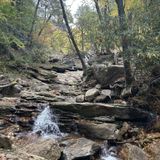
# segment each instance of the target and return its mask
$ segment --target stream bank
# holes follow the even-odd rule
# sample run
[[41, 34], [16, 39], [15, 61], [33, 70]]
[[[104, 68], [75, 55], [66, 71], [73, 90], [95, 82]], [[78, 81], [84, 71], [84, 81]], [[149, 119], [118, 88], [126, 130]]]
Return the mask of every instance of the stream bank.
[[[94, 65], [95, 75], [102, 78], [85, 83], [82, 80], [82, 74], [81, 67], [75, 63], [71, 66], [59, 60], [58, 64], [45, 64], [34, 67], [24, 66], [14, 66], [14, 68], [25, 73], [28, 76], [18, 77], [15, 79], [2, 75], [0, 78], [1, 83], [0, 88], [1, 97], [0, 104], [0, 137], [4, 143], [0, 143], [0, 153], [1, 157], [8, 157], [5, 159], [23, 159], [24, 156], [27, 159], [48, 159], [85, 160], [94, 160], [105, 159], [100, 156], [106, 142], [105, 148], [107, 148], [108, 156], [113, 154], [113, 157], [126, 160], [129, 158], [135, 160], [151, 159], [155, 160], [159, 158], [158, 147], [160, 135], [159, 132], [148, 132], [148, 129], [154, 122], [156, 115], [141, 108], [132, 106], [125, 101], [126, 99], [122, 99], [120, 94], [123, 94], [125, 98], [126, 96], [123, 91], [124, 79], [122, 72], [122, 66], [112, 66], [107, 68], [102, 65], [98, 65], [96, 69]], [[43, 139], [35, 134], [31, 134], [35, 120], [42, 110], [49, 105], [57, 119], [57, 124], [61, 132], [67, 135], [56, 140], [50, 139]], [[99, 74], [103, 72], [104, 70], [106, 74]], [[102, 76], [106, 77], [104, 82], [104, 80]], [[97, 86], [97, 80], [99, 84]], [[156, 149], [151, 149], [157, 147]]]

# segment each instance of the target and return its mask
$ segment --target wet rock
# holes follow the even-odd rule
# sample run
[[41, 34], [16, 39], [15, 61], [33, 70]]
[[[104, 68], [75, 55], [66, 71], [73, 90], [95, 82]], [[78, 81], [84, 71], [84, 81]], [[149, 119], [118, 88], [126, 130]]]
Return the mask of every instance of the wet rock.
[[100, 93], [98, 89], [94, 88], [93, 88], [89, 90], [88, 90], [85, 95], [85, 100], [89, 102], [92, 102]]
[[89, 121], [81, 121], [78, 123], [78, 127], [80, 134], [84, 135], [89, 138], [96, 139], [100, 139], [104, 140], [111, 139], [116, 139], [115, 131], [117, 130], [117, 126], [116, 124], [108, 123], [96, 123]]
[[65, 159], [68, 160], [84, 160], [82, 159], [90, 160], [91, 158], [92, 157], [100, 151], [100, 146], [94, 142], [85, 138], [80, 138], [76, 139], [72, 139], [62, 142], [63, 145], [66, 146], [63, 152], [64, 156]]
[[127, 143], [129, 144], [125, 144], [122, 146], [122, 150], [120, 152], [120, 157], [124, 160], [149, 160], [147, 153], [146, 153], [140, 148], [134, 145]]
[[12, 147], [12, 143], [10, 139], [2, 135], [0, 135], [0, 148], [7, 149], [11, 149]]
[[38, 139], [38, 140], [33, 143], [32, 143], [28, 145], [23, 148], [24, 151], [30, 154], [36, 155], [44, 158], [48, 160], [58, 160], [60, 158], [61, 154], [61, 150], [59, 146], [55, 140], [51, 139]]
[[84, 95], [80, 95], [76, 97], [76, 102], [81, 103], [85, 101], [85, 96]]
[[112, 65], [108, 67], [108, 66], [101, 64], [95, 64], [97, 65], [93, 65], [93, 72], [94, 76], [97, 81], [102, 87], [103, 88], [107, 87], [112, 84], [113, 84], [117, 81], [122, 78], [124, 78], [124, 67], [120, 65]]

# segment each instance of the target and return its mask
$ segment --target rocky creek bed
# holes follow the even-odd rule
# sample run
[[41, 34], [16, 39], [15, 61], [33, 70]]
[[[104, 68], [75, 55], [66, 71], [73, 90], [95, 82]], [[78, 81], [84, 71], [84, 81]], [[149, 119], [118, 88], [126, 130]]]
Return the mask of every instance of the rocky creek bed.
[[[30, 159], [41, 160], [101, 160], [119, 159], [130, 160], [160, 160], [160, 152], [159, 145], [160, 141], [159, 124], [159, 120], [155, 114], [145, 110], [141, 107], [133, 106], [138, 100], [135, 98], [130, 104], [126, 103], [126, 99], [131, 93], [123, 89], [124, 76], [122, 70], [123, 66], [111, 66], [107, 73], [103, 74], [103, 65], [93, 66], [96, 81], [91, 81], [87, 84], [82, 81], [82, 72], [79, 66], [75, 66], [60, 65], [56, 66], [52, 64], [47, 65], [45, 64], [34, 68], [21, 66], [14, 66], [14, 68], [26, 73], [26, 76], [20, 76], [14, 79], [5, 75], [0, 75], [0, 159], [5, 160], [26, 160]], [[37, 117], [47, 105], [57, 118], [57, 124], [60, 130], [64, 135], [57, 138], [51, 138], [47, 139], [39, 134], [32, 132], [34, 123]], [[105, 80], [101, 78], [105, 75]], [[151, 128], [157, 131], [149, 130]], [[102, 74], [98, 76], [98, 72]]]

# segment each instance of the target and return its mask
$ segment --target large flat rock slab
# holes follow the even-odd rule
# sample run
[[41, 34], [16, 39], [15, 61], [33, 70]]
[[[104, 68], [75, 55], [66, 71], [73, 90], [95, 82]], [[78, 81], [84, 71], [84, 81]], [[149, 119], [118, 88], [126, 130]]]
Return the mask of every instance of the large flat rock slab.
[[98, 152], [99, 152], [101, 148], [100, 149], [100, 145], [99, 145], [95, 142], [91, 140], [85, 138], [81, 138], [73, 139], [73, 138], [62, 142], [61, 145], [65, 146], [64, 150], [63, 151], [63, 155], [65, 160], [81, 160], [85, 159], [87, 160], [92, 159], [94, 155], [98, 154]]
[[91, 121], [81, 120], [82, 121], [78, 122], [78, 130], [81, 135], [84, 135], [89, 138], [94, 139], [108, 140], [109, 139], [116, 139], [117, 136], [116, 135], [117, 125], [113, 123], [99, 123]]
[[91, 118], [101, 116], [108, 116], [113, 117], [120, 120], [127, 120], [138, 121], [136, 120], [147, 121], [149, 117], [150, 119], [150, 113], [142, 110], [125, 106], [121, 105], [107, 104], [95, 103], [77, 103], [59, 102], [52, 102], [54, 103], [50, 103], [51, 108], [56, 109], [57, 109], [69, 112], [76, 113], [84, 117]]

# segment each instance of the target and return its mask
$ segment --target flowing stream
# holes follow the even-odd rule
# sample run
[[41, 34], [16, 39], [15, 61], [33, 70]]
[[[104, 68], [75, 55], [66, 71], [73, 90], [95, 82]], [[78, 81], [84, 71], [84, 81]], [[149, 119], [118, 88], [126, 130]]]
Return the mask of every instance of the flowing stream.
[[112, 147], [108, 148], [108, 145], [106, 141], [102, 147], [101, 160], [119, 160], [117, 157], [117, 151], [115, 147]]
[[[34, 123], [33, 129], [33, 133], [39, 134], [40, 136], [53, 138], [57, 138], [62, 137], [63, 134], [61, 132], [57, 124], [57, 117], [54, 115], [49, 106], [46, 106], [43, 110], [38, 116]], [[102, 147], [101, 160], [119, 160], [116, 156], [116, 148], [112, 147], [108, 149], [108, 146], [106, 141]]]
[[57, 138], [62, 136], [62, 134], [57, 124], [57, 118], [52, 112], [49, 106], [46, 106], [42, 112], [40, 113], [35, 121], [33, 128], [33, 133], [36, 133], [42, 136], [47, 137], [52, 137]]

